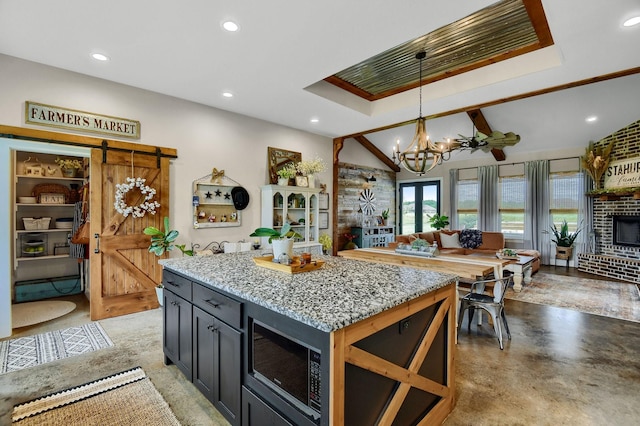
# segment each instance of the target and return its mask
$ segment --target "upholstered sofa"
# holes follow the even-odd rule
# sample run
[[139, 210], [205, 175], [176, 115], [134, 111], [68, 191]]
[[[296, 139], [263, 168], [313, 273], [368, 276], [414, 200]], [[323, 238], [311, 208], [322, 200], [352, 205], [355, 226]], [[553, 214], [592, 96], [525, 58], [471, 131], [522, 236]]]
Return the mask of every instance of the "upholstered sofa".
[[[477, 254], [494, 255], [499, 251], [505, 248], [505, 240], [504, 235], [500, 232], [495, 232], [472, 230], [440, 230], [442, 231], [425, 232], [403, 235], [397, 235], [395, 239], [396, 243], [400, 243], [411, 244], [414, 240], [419, 238], [425, 240], [430, 244], [437, 243], [440, 253], [447, 254], [459, 254], [468, 255]], [[534, 250], [515, 250], [519, 254], [527, 256], [532, 256], [536, 258], [532, 265], [532, 273], [537, 272], [540, 266], [540, 253]]]

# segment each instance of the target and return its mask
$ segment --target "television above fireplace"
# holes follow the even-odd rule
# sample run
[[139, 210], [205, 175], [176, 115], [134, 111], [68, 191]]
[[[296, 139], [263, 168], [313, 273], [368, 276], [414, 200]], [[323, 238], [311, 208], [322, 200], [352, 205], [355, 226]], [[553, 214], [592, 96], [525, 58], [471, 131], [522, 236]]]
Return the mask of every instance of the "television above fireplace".
[[640, 247], [640, 216], [613, 216], [613, 244], [617, 245], [633, 247]]

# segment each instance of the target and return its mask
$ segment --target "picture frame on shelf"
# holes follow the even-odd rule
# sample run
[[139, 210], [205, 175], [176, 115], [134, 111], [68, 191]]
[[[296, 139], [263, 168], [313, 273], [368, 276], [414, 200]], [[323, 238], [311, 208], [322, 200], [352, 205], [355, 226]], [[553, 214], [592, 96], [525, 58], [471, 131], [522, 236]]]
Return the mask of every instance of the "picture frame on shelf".
[[319, 212], [319, 219], [318, 217], [319, 223], [319, 229], [328, 229], [329, 225], [329, 213], [327, 212]]
[[328, 210], [329, 208], [329, 193], [323, 192], [325, 193], [319, 193], [318, 195], [318, 199], [319, 209], [322, 210]]

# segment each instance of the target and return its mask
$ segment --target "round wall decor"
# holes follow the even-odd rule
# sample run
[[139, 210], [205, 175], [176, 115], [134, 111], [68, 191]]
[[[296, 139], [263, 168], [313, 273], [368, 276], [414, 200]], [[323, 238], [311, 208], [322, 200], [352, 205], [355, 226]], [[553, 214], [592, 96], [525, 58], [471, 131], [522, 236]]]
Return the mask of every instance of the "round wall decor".
[[359, 199], [360, 203], [360, 208], [365, 215], [371, 215], [375, 212], [376, 208], [375, 203], [376, 199], [374, 193], [370, 189], [366, 189], [361, 192]]

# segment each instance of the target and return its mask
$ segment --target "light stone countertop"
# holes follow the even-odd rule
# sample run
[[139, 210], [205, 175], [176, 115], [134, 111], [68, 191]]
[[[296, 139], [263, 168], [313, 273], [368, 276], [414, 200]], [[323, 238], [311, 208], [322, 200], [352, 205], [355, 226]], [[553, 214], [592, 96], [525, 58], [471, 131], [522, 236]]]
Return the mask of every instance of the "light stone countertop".
[[326, 262], [322, 268], [309, 272], [294, 274], [269, 269], [255, 264], [251, 258], [262, 255], [260, 251], [162, 259], [158, 262], [165, 268], [183, 275], [215, 289], [219, 289], [277, 312], [325, 332], [332, 332], [452, 283], [458, 278], [454, 275], [407, 267], [371, 263], [330, 256], [318, 256], [314, 257]]

